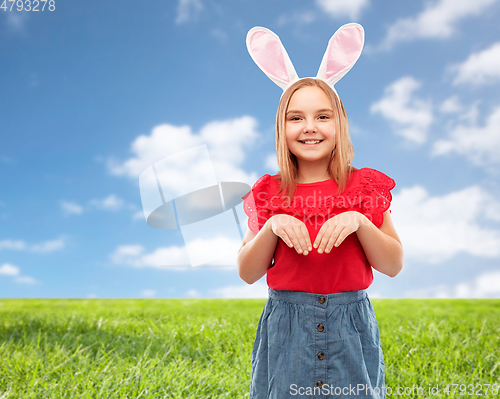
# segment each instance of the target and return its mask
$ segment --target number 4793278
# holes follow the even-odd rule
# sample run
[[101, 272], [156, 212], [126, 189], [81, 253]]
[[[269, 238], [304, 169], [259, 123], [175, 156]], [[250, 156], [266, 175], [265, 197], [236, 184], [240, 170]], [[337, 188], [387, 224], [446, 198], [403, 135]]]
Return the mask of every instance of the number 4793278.
[[27, 11], [31, 11], [35, 12], [48, 10], [49, 11], [55, 11], [55, 0], [3, 0], [0, 9], [4, 11]]

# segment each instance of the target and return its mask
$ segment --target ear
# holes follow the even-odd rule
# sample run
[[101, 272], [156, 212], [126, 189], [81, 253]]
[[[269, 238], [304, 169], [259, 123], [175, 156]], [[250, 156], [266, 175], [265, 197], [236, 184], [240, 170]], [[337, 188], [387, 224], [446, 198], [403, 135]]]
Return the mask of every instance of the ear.
[[266, 75], [275, 83], [284, 90], [299, 79], [288, 55], [278, 36], [273, 32], [263, 27], [254, 27], [247, 34], [246, 42], [248, 50], [253, 60]]
[[316, 77], [325, 81], [332, 87], [337, 82], [352, 68], [358, 59], [362, 51], [364, 43], [364, 30], [361, 25], [354, 23], [350, 23], [339, 28], [331, 38], [329, 42], [318, 72]]

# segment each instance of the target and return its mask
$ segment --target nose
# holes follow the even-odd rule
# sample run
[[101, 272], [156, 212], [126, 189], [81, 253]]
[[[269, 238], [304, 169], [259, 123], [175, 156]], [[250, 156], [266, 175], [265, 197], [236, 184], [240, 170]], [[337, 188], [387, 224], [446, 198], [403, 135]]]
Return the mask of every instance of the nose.
[[304, 128], [304, 132], [316, 132], [316, 127], [314, 119], [306, 119]]

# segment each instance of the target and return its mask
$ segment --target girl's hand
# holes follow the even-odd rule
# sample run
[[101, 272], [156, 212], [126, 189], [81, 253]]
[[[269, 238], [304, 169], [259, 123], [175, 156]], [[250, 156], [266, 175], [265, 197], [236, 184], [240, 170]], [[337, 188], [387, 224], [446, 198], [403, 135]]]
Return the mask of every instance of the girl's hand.
[[307, 255], [312, 249], [309, 233], [305, 224], [300, 220], [292, 216], [284, 214], [278, 214], [271, 217], [267, 222], [274, 234], [282, 239], [289, 247], [293, 247], [296, 249], [297, 253]]
[[338, 247], [348, 235], [358, 230], [362, 224], [369, 222], [369, 219], [361, 213], [354, 211], [347, 211], [334, 216], [326, 221], [322, 226], [316, 237], [313, 247], [318, 249], [318, 253], [324, 252], [329, 253], [333, 246]]

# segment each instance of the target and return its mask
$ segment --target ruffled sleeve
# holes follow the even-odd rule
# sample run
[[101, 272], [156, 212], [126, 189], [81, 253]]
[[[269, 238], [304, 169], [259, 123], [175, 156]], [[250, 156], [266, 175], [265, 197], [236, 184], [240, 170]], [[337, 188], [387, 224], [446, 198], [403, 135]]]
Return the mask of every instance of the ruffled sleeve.
[[267, 200], [269, 196], [269, 190], [270, 186], [269, 183], [271, 176], [268, 173], [257, 180], [249, 193], [242, 197], [244, 200], [243, 205], [245, 213], [249, 217], [248, 222], [248, 227], [253, 233], [257, 234], [270, 216], [270, 210], [266, 208]]
[[394, 188], [396, 184], [394, 180], [383, 173], [374, 169], [368, 168], [363, 168], [359, 170], [360, 174], [359, 184], [364, 196], [361, 206], [363, 213], [372, 221], [375, 226], [380, 227], [383, 223], [383, 213], [389, 209], [392, 199], [392, 195], [390, 191]]

